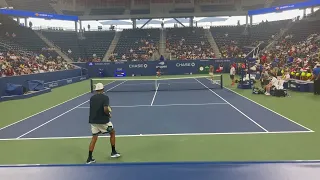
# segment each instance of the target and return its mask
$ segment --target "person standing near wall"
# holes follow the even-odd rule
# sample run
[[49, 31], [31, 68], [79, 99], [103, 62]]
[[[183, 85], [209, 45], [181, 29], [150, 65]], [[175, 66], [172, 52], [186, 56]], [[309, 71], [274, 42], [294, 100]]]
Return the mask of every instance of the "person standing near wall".
[[320, 63], [318, 63], [314, 69], [313, 72], [314, 88], [314, 94], [316, 95], [320, 95]]

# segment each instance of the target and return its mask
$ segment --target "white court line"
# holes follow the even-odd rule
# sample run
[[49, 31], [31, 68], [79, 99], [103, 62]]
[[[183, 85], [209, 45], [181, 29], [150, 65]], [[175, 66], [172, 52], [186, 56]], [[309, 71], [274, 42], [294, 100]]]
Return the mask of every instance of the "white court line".
[[[19, 139], [24, 136], [34, 131], [47, 124], [64, 115], [73, 110], [86, 103], [90, 101], [91, 100], [88, 100], [78, 105], [73, 108], [70, 109], [59, 115], [44, 123], [40, 125], [25, 133], [17, 137], [16, 139]], [[124, 81], [116, 85], [111, 88], [110, 87], [107, 91], [111, 90], [117, 87], [127, 81]]]
[[[227, 105], [227, 103], [204, 103], [202, 104], [171, 104], [155, 105], [140, 105], [124, 106], [112, 106], [112, 108], [129, 108], [144, 107], [159, 107], [180, 106], [198, 106], [213, 105]], [[80, 109], [87, 109], [90, 107], [77, 107]]]
[[281, 114], [274, 111], [269, 108], [265, 107], [264, 105], [260, 104], [259, 103], [254, 101], [249, 98], [248, 98], [245, 96], [231, 89], [224, 86], [222, 86], [226, 89], [246, 99], [262, 107], [263, 108], [264, 108], [284, 118], [289, 121], [293, 122], [295, 124], [308, 130], [311, 132], [315, 132], [309, 128], [306, 127], [294, 121], [289, 118], [282, 115]]
[[[116, 135], [117, 138], [136, 137], [152, 137], [171, 136], [200, 136], [219, 135], [248, 135], [267, 134], [288, 134], [307, 133], [313, 133], [309, 131], [277, 131], [275, 132], [236, 132], [216, 133], [189, 133], [169, 134], [145, 134], [139, 135]], [[29, 138], [20, 138], [18, 139], [16, 138], [0, 139], [0, 141], [7, 141], [26, 140], [50, 140], [69, 139], [83, 139], [92, 138], [92, 136], [78, 136], [76, 137], [49, 137]], [[107, 135], [103, 135], [99, 137], [110, 137]]]
[[197, 81], [205, 87], [210, 91], [221, 99], [228, 104], [233, 108], [243, 115], [244, 116], [255, 124], [262, 129], [267, 132], [269, 131], [266, 129], [258, 123], [252, 119], [244, 113], [230, 103], [222, 97], [215, 92], [209, 88], [204, 84], [197, 79], [195, 77], [196, 82]]
[[25, 118], [15, 122], [4, 127], [0, 128], [0, 131], [9, 127], [16, 124], [28, 119], [32, 117], [47, 111], [51, 109], [66, 103], [75, 99], [82, 96], [87, 94], [91, 92], [90, 90], [89, 92], [87, 92], [72, 98], [63, 102], [53, 106], [44, 110], [34, 114]]
[[153, 104], [158, 91], [158, 89], [160, 85], [159, 82], [156, 87], [156, 88], [153, 98], [151, 102], [151, 107]]

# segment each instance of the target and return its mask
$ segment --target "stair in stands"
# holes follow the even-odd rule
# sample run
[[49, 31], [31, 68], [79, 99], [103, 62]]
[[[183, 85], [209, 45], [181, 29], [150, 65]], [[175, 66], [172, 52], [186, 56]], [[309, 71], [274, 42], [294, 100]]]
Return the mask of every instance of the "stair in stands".
[[290, 21], [288, 21], [288, 23], [285, 28], [281, 29], [280, 30], [280, 31], [275, 37], [273, 40], [274, 41], [269, 42], [269, 44], [261, 51], [264, 52], [270, 49], [275, 45], [277, 41], [283, 37], [286, 33], [294, 24], [294, 20]]
[[213, 49], [213, 51], [215, 54], [216, 58], [221, 58], [221, 54], [219, 48], [212, 35], [210, 31], [210, 29], [204, 29], [205, 35], [207, 37], [208, 41]]
[[38, 35], [40, 39], [41, 39], [49, 46], [47, 47], [53, 48], [55, 49], [55, 53], [56, 51], [59, 55], [60, 56], [64, 59], [69, 62], [73, 62], [68, 56], [61, 51], [59, 47], [55, 46], [54, 43], [53, 43], [44, 36], [42, 35], [41, 31], [34, 31], [36, 35]]
[[111, 45], [110, 45], [108, 50], [105, 55], [103, 59], [103, 61], [108, 61], [109, 58], [114, 51], [116, 47], [116, 46], [118, 43], [119, 39], [121, 36], [121, 31], [117, 31], [116, 30], [115, 35], [111, 43]]
[[168, 59], [168, 58], [165, 53], [167, 52], [165, 52], [166, 50], [166, 36], [165, 29], [163, 28], [160, 29], [160, 34], [159, 47], [159, 51], [160, 55], [162, 55], [166, 58], [164, 59]]

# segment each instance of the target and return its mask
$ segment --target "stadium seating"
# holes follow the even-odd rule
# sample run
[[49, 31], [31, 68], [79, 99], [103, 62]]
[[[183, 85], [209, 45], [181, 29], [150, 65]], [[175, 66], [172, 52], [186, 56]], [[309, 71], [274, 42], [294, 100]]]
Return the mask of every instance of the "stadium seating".
[[293, 35], [293, 39], [291, 39], [295, 42], [299, 42], [305, 40], [306, 40], [307, 37], [312, 34], [319, 33], [320, 25], [320, 21], [298, 21], [291, 27], [287, 33], [287, 35]]
[[[152, 49], [153, 51], [156, 50], [159, 43], [160, 31], [159, 29], [125, 29], [121, 34], [121, 36], [115, 49], [113, 54], [114, 54], [116, 59], [122, 59], [123, 54], [124, 55], [129, 58], [133, 58], [133, 54], [136, 54], [142, 58], [141, 56], [147, 55], [149, 50]], [[132, 49], [132, 52], [129, 51]]]
[[82, 54], [83, 59], [84, 58], [87, 58], [92, 57], [93, 54], [96, 54], [97, 57], [103, 58], [111, 43], [114, 37], [115, 33], [114, 31], [103, 31], [99, 32], [85, 32], [84, 35], [87, 38], [81, 42], [81, 45], [85, 47], [86, 51], [86, 52]]
[[208, 12], [223, 11], [235, 11], [236, 9], [234, 5], [203, 5], [202, 7], [201, 5], [201, 10], [204, 12]]
[[[187, 59], [197, 59], [201, 58], [202, 54], [205, 53], [206, 55], [211, 52], [211, 47], [205, 35], [204, 29], [202, 28], [194, 28], [187, 27], [183, 28], [175, 28], [167, 29], [167, 48], [171, 53], [172, 57], [177, 59], [181, 59], [181, 55], [186, 56]], [[190, 53], [188, 55], [188, 52], [192, 52]], [[192, 56], [191, 58], [192, 54], [194, 54], [193, 57]]]
[[41, 53], [42, 49], [47, 47], [47, 45], [34, 33], [32, 29], [18, 25], [16, 22], [11, 19], [1, 18], [1, 21], [2, 25], [0, 25], [0, 42], [2, 42], [10, 46], [13, 50], [17, 50], [30, 51], [37, 53]]
[[80, 57], [80, 51], [78, 42], [78, 38], [76, 32], [62, 32], [46, 31], [42, 31], [42, 34], [47, 38], [53, 42], [56, 46], [60, 47], [62, 51], [68, 54], [68, 52], [69, 48], [72, 52], [73, 53], [69, 56], [72, 58], [77, 59]]
[[[257, 44], [257, 41], [263, 41], [267, 44], [268, 40], [272, 39], [272, 36], [278, 34], [282, 28], [286, 27], [290, 20], [281, 20], [283, 21], [265, 22], [261, 23], [257, 25], [253, 25], [252, 27], [240, 26], [227, 26], [211, 27], [212, 36], [213, 36], [223, 56], [234, 57], [248, 52], [241, 49], [245, 46], [253, 46]], [[233, 53], [229, 52], [227, 56], [226, 49], [230, 49], [230, 46], [236, 46], [239, 48], [237, 52]], [[263, 48], [263, 46], [260, 47]]]
[[[80, 58], [85, 59], [93, 58], [92, 57], [95, 53], [97, 57], [102, 58], [108, 49], [114, 37], [115, 32], [111, 31], [103, 31], [99, 32], [95, 31], [89, 32], [84, 32], [84, 35], [85, 39], [79, 39], [77, 33], [75, 32], [64, 32], [46, 31], [42, 31], [43, 35], [53, 42], [59, 47], [60, 47], [62, 51], [69, 55], [72, 59], [77, 60]], [[71, 54], [68, 53], [69, 50], [71, 50]]]
[[13, 7], [16, 9], [22, 10], [26, 10], [36, 12], [54, 13], [56, 13], [55, 11], [50, 4], [50, 0], [6, 0], [9, 6]]
[[125, 9], [123, 8], [113, 8], [109, 9], [91, 9], [90, 14], [91, 15], [120, 15], [124, 13]]

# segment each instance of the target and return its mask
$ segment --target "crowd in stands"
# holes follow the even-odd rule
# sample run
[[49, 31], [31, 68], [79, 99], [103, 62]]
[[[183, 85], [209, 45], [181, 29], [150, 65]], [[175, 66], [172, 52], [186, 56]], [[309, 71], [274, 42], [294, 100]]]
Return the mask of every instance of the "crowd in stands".
[[110, 61], [120, 60], [137, 61], [141, 61], [152, 60], [156, 52], [158, 55], [159, 49], [158, 50], [160, 31], [159, 29], [125, 29], [121, 34], [121, 36], [114, 50], [114, 51], [109, 58]]
[[260, 49], [262, 49], [268, 44], [269, 40], [271, 40], [284, 28], [290, 23], [290, 20], [283, 20], [281, 21], [267, 22], [262, 22], [256, 25], [250, 26], [241, 25], [235, 26], [225, 26], [211, 27], [210, 29], [213, 36], [219, 48], [221, 53], [221, 57], [226, 58], [242, 58], [246, 56], [252, 49], [260, 44]]
[[210, 45], [206, 36], [205, 37], [204, 29], [202, 28], [192, 28], [189, 27], [185, 28], [177, 28], [169, 29], [167, 30], [166, 51], [170, 53], [172, 58], [175, 59], [181, 60], [200, 59], [212, 59], [216, 57]]
[[1, 49], [0, 54], [0, 77], [16, 76], [23, 75], [39, 73], [58, 71], [63, 70], [73, 69], [76, 67], [71, 64], [69, 64], [64, 60], [60, 57], [55, 58], [51, 57], [53, 56], [47, 57], [41, 54], [39, 56], [31, 54], [22, 53], [20, 52], [8, 51], [4, 51], [4, 49]]
[[294, 42], [293, 39], [294, 37], [292, 35], [288, 35], [277, 43], [274, 48], [269, 51], [263, 53], [260, 58], [261, 64], [265, 64], [265, 68], [272, 70], [274, 74], [278, 74], [279, 71], [285, 72], [289, 72], [292, 78], [304, 80], [311, 80], [311, 76], [313, 68], [319, 63], [320, 53], [320, 36], [317, 34], [311, 34], [306, 40], [299, 42]]

